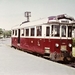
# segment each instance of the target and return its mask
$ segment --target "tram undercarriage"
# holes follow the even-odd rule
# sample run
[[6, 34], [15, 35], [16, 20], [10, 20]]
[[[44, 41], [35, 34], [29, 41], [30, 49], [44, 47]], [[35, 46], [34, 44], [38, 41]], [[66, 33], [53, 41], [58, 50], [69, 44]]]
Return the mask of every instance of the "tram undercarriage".
[[67, 51], [62, 51], [59, 53], [55, 52], [51, 53], [45, 53], [44, 56], [45, 57], [50, 59], [54, 61], [66, 61], [64, 62], [72, 61], [72, 53], [68, 53]]

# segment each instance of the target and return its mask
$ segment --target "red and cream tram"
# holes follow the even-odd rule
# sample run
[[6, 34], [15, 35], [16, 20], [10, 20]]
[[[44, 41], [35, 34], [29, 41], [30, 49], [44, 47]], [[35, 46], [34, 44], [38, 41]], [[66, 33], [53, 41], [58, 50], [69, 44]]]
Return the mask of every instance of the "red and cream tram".
[[69, 60], [71, 59], [72, 55], [72, 29], [74, 18], [71, 17], [66, 15], [67, 14], [61, 14], [63, 15], [51, 16], [47, 18], [42, 19], [35, 21], [25, 23], [18, 26], [13, 27], [11, 31], [12, 31], [11, 40], [11, 46], [17, 48], [19, 48], [25, 51], [28, 51], [34, 53], [40, 54], [44, 56], [46, 56], [51, 59], [57, 61], [61, 60], [61, 61], [66, 59]]

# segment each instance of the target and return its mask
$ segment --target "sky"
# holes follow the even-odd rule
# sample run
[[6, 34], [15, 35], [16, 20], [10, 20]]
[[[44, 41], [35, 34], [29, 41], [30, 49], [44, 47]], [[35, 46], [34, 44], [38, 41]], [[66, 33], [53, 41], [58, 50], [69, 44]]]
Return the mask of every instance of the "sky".
[[25, 21], [26, 19], [25, 15], [23, 14], [27, 11], [31, 12], [30, 22], [31, 21], [36, 20], [42, 18], [49, 17], [50, 16], [54, 16], [62, 14], [66, 14], [75, 18], [75, 0], [0, 0], [0, 28], [7, 30], [11, 30], [11, 29], [13, 26], [18, 25]]

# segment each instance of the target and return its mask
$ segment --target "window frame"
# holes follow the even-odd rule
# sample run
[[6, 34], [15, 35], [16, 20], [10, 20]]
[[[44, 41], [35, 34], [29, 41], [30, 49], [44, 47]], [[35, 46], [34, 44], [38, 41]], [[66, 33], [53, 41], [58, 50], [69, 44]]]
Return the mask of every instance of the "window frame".
[[[70, 37], [72, 37], [72, 26], [70, 25], [68, 25], [68, 32], [67, 36]], [[69, 30], [71, 29], [71, 31]], [[69, 28], [70, 26], [70, 29]]]
[[[61, 37], [67, 37], [67, 25], [61, 25], [61, 33]], [[63, 33], [62, 34], [63, 29], [62, 31], [63, 28], [62, 27], [65, 26], [66, 27], [65, 34], [66, 35], [62, 35]]]
[[36, 36], [42, 36], [42, 26], [40, 25], [41, 26], [36, 26]]
[[30, 36], [35, 36], [35, 29], [36, 28], [32, 27], [30, 29]]
[[12, 31], [12, 35], [14, 35], [15, 31], [13, 29]]
[[22, 28], [20, 29], [21, 33], [21, 34], [19, 35], [24, 36], [24, 28]]
[[[50, 29], [50, 25], [46, 26], [46, 37], [49, 37], [50, 35], [51, 30]], [[49, 26], [49, 30], [47, 29]]]
[[17, 29], [15, 29], [15, 33], [14, 33], [16, 37], [17, 35]]
[[[60, 24], [52, 24], [51, 27], [51, 37], [60, 37]], [[59, 26], [59, 28], [57, 27], [55, 26]], [[59, 29], [59, 30], [58, 31], [58, 29]]]
[[[29, 36], [29, 28], [25, 28], [25, 36]], [[27, 30], [28, 30], [28, 31], [27, 32]]]

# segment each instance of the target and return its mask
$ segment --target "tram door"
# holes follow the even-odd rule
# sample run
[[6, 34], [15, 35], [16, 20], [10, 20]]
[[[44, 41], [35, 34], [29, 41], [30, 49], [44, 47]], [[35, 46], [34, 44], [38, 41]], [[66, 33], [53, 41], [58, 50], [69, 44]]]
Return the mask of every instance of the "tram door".
[[18, 43], [20, 43], [20, 29], [18, 29]]
[[44, 38], [44, 45], [43, 43], [44, 46], [45, 54], [50, 54], [50, 25], [46, 25], [45, 28], [44, 32], [45, 30]]
[[[45, 42], [49, 48], [50, 46], [50, 26], [48, 26], [50, 25], [46, 26], [46, 31], [45, 38]], [[47, 39], [46, 40], [46, 38], [47, 38]]]

